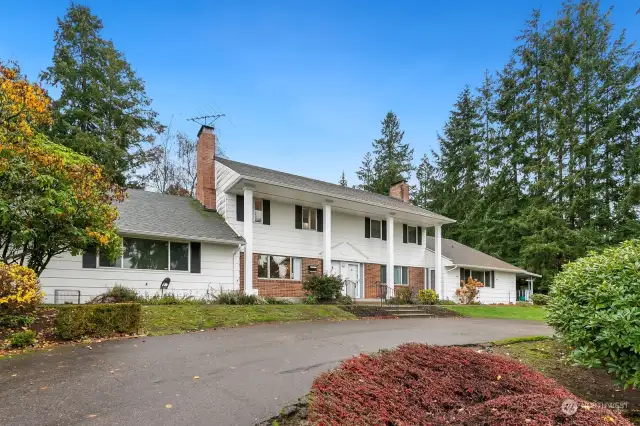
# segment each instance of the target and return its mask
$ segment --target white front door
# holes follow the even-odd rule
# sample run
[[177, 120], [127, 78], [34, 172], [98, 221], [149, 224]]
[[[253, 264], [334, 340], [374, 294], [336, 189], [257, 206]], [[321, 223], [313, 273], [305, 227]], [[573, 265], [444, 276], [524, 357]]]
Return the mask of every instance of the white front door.
[[343, 294], [347, 295], [353, 298], [359, 298], [363, 297], [361, 276], [360, 271], [361, 267], [359, 263], [348, 262], [332, 261], [332, 272], [339, 275], [344, 280], [345, 284], [343, 291]]

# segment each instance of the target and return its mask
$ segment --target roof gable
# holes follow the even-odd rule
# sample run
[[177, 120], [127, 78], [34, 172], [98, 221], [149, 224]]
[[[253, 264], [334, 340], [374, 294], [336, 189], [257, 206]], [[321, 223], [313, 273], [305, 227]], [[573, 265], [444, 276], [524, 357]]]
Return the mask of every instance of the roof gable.
[[[499, 269], [512, 270], [515, 272], [526, 272], [522, 268], [512, 265], [497, 258], [450, 239], [442, 238], [442, 255], [450, 259], [455, 265], [472, 266], [476, 266], [489, 269]], [[431, 236], [426, 236], [426, 247], [433, 251], [435, 250], [435, 238]]]

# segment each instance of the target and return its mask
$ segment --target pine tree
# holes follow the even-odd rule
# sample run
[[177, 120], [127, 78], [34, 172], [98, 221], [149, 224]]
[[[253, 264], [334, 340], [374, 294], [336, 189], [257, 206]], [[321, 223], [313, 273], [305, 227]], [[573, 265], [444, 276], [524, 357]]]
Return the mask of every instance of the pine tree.
[[430, 162], [428, 156], [425, 154], [422, 159], [416, 170], [416, 176], [418, 183], [412, 197], [412, 202], [418, 206], [429, 210], [433, 208], [430, 204], [434, 202], [434, 198], [438, 191], [437, 187], [437, 182], [436, 171], [434, 167]]
[[391, 185], [401, 180], [408, 180], [413, 170], [413, 149], [407, 144], [401, 143], [405, 132], [400, 130], [399, 120], [393, 112], [389, 111], [382, 122], [382, 137], [373, 141], [373, 154], [369, 153], [366, 154], [361, 167], [356, 174], [362, 183], [359, 187], [371, 192], [388, 195]]
[[63, 19], [58, 19], [58, 27], [54, 37], [55, 45], [52, 65], [42, 73], [41, 78], [48, 83], [61, 89], [60, 97], [53, 103], [54, 126], [49, 134], [54, 140], [94, 159], [115, 182], [123, 185], [130, 176], [147, 161], [145, 147], [154, 141], [154, 134], [161, 131], [162, 127], [156, 119], [157, 115], [151, 108], [151, 101], [146, 94], [143, 80], [138, 78], [120, 51], [116, 50], [112, 42], [103, 38], [101, 34], [103, 27], [102, 21], [90, 11], [89, 7], [72, 4]]
[[348, 184], [346, 179], [344, 170], [343, 169], [341, 176], [341, 177], [339, 181], [339, 185], [343, 186], [344, 187], [348, 187]]

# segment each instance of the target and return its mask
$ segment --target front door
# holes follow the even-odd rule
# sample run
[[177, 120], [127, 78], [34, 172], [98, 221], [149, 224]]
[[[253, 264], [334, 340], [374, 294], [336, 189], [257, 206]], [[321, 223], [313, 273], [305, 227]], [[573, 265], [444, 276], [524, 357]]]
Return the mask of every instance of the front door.
[[345, 281], [345, 294], [353, 298], [360, 298], [361, 296], [360, 285], [361, 287], [360, 272], [360, 265], [356, 263], [342, 263], [343, 274], [343, 278]]

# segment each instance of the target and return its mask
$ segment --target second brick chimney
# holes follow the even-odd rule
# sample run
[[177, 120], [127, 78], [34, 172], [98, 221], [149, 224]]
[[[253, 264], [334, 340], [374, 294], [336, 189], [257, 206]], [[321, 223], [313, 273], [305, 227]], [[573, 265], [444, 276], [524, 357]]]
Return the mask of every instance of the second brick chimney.
[[196, 165], [197, 169], [196, 192], [196, 199], [203, 205], [206, 210], [216, 210], [215, 169], [215, 139], [214, 128], [210, 126], [202, 125], [198, 133], [197, 152], [197, 156]]
[[389, 192], [389, 196], [400, 200], [406, 203], [409, 203], [409, 186], [405, 180], [402, 180], [393, 184], [390, 188]]

